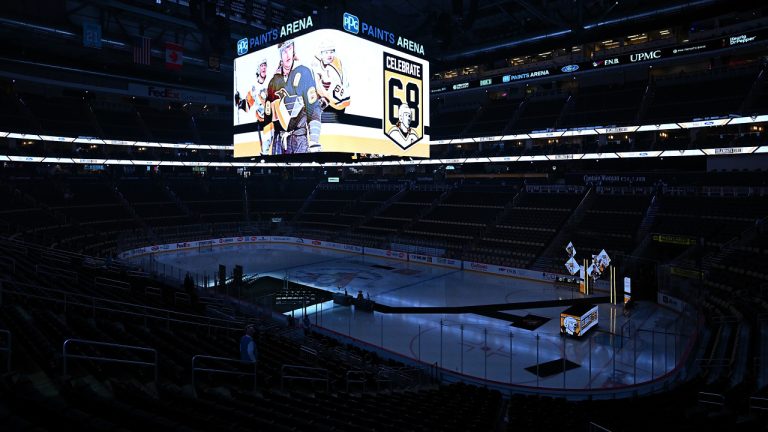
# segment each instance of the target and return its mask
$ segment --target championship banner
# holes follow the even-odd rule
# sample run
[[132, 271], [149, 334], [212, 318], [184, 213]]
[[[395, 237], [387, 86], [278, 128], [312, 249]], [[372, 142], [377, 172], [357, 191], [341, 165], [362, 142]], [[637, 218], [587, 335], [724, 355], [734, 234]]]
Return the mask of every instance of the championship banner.
[[102, 47], [102, 32], [100, 24], [86, 21], [82, 23], [83, 29], [83, 46], [92, 48], [101, 49]]

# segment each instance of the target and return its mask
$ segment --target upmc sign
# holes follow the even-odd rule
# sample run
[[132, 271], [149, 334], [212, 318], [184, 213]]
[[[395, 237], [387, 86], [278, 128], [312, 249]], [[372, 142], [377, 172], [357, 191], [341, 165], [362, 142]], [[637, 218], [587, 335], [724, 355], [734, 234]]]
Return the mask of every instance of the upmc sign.
[[662, 57], [662, 54], [661, 50], [656, 50], [652, 51], [636, 53], [630, 55], [630, 62], [638, 62], [658, 59]]

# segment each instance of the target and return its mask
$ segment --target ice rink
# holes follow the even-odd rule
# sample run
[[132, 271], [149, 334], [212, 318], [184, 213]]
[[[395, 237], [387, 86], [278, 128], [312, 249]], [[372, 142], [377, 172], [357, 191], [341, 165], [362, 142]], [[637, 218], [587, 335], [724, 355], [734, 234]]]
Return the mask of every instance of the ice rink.
[[[599, 324], [580, 339], [560, 336], [559, 314], [565, 307], [514, 310], [506, 312], [517, 316], [534, 315], [546, 322], [533, 329], [515, 327], [507, 320], [472, 314], [396, 314], [356, 311], [353, 306], [342, 306], [328, 302], [307, 309], [312, 323], [327, 330], [449, 371], [500, 384], [553, 389], [612, 389], [658, 380], [674, 370], [687, 354], [696, 328], [693, 316], [641, 301], [628, 317], [623, 315], [621, 306], [599, 304]], [[577, 290], [556, 288], [550, 283], [473, 272], [290, 244], [246, 244], [221, 246], [207, 251], [190, 250], [161, 253], [141, 258], [144, 267], [182, 278], [186, 272], [214, 275], [220, 263], [226, 265], [229, 274], [235, 265], [242, 265], [246, 275], [257, 274], [283, 278], [333, 292], [345, 291], [354, 296], [360, 291], [377, 303], [393, 306], [425, 307], [462, 306], [579, 298], [583, 297]]]

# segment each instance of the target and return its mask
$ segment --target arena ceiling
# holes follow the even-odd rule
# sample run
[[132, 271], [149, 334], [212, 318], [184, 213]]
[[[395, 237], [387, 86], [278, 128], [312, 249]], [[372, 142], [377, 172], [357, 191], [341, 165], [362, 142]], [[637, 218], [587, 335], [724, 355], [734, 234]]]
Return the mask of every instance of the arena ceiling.
[[[195, 65], [206, 71], [208, 56], [213, 53], [221, 57], [222, 71], [228, 70], [233, 56], [234, 41], [241, 37], [287, 23], [321, 10], [361, 10], [375, 18], [381, 27], [390, 28], [423, 44], [435, 70], [465, 65], [532, 50], [561, 47], [596, 40], [611, 33], [626, 34], [634, 27], [645, 28], [689, 21], [739, 9], [755, 8], [751, 2], [728, 2], [721, 0], [428, 0], [371, 0], [366, 2], [338, 0], [311, 1], [233, 0], [26, 0], [22, 2], [4, 2], [0, 7], [1, 35], [7, 42], [0, 55], [12, 56], [21, 51], [48, 58], [69, 56], [80, 62], [93, 61], [93, 52], [79, 46], [84, 21], [100, 22], [103, 38], [117, 43], [106, 45], [121, 53], [102, 52], [98, 57], [99, 63], [117, 67], [124, 62], [133, 36], [144, 35], [157, 42], [158, 50], [164, 40], [183, 44], [186, 64], [192, 65], [183, 73], [194, 74]], [[64, 53], [60, 43], [44, 43], [67, 38], [71, 41]]]

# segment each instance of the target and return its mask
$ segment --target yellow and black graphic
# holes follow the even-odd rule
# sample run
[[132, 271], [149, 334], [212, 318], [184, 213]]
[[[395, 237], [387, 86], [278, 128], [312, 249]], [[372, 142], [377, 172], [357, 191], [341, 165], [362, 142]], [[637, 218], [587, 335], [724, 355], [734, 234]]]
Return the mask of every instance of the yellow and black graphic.
[[402, 149], [406, 149], [422, 139], [424, 135], [423, 108], [423, 69], [421, 64], [384, 52], [384, 99], [383, 132], [394, 142], [399, 145]]

